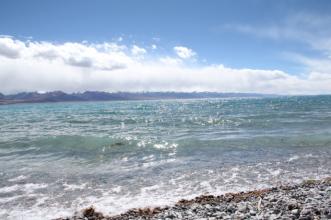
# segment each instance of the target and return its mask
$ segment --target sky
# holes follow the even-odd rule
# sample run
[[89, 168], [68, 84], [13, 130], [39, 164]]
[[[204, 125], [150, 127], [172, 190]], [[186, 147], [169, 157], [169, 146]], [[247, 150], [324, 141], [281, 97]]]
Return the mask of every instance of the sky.
[[61, 90], [67, 92], [81, 92], [86, 90], [115, 92], [120, 91], [181, 91], [250, 92], [280, 94], [331, 94], [331, 1], [325, 0], [227, 0], [131, 0], [58, 0], [54, 1], [46, 0], [0, 0], [0, 92], [6, 94], [28, 91], [48, 91]]

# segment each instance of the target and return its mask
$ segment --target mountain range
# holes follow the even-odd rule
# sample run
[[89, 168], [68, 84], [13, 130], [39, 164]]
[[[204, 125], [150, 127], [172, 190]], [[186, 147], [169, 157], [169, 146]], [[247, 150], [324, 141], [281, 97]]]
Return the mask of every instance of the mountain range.
[[206, 92], [118, 92], [112, 93], [106, 92], [92, 91], [88, 91], [80, 93], [67, 93], [60, 91], [55, 91], [51, 92], [42, 93], [38, 92], [23, 92], [15, 94], [8, 95], [0, 94], [0, 104], [28, 103], [56, 102], [89, 101], [104, 101], [127, 100], [147, 100], [170, 99], [190, 99], [213, 98], [219, 98], [242, 97], [254, 97], [271, 96], [269, 95], [260, 94], [252, 93], [228, 93]]

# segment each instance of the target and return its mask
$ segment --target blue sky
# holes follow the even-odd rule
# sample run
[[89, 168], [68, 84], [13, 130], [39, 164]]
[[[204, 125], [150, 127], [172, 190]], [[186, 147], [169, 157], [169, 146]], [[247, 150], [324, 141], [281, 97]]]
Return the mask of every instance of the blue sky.
[[[161, 1], [157, 0], [133, 1], [122, 0], [114, 1], [98, 1], [59, 0], [55, 1], [35, 0], [26, 1], [2, 0], [0, 4], [0, 34], [15, 41], [12, 45], [22, 43], [26, 45], [25, 51], [31, 51], [32, 47], [27, 46], [28, 42], [37, 43], [46, 42], [56, 46], [63, 45], [69, 42], [78, 43], [89, 46], [109, 42], [126, 47], [123, 52], [132, 57], [132, 47], [136, 46], [144, 50], [144, 56], [134, 60], [145, 66], [155, 66], [155, 60], [175, 58], [178, 53], [174, 47], [184, 47], [192, 52], [189, 59], [178, 56], [184, 61], [181, 66], [187, 70], [221, 65], [227, 68], [238, 70], [247, 69], [251, 70], [282, 71], [290, 77], [295, 76], [309, 81], [312, 76], [316, 78], [316, 73], [323, 74], [322, 79], [329, 79], [331, 72], [330, 61], [331, 44], [329, 40], [331, 36], [331, 2], [326, 0], [311, 1], [299, 0], [278, 1], [264, 0], [239, 1], [187, 0], [173, 0]], [[311, 85], [307, 85], [308, 89], [304, 88], [296, 89], [284, 87], [282, 91], [274, 90], [275, 92], [292, 93], [297, 93], [302, 90], [314, 93], [323, 93], [331, 91], [326, 88], [322, 90], [310, 89]], [[1, 77], [8, 82], [9, 75], [8, 71], [16, 72], [21, 71], [9, 67], [14, 64], [2, 63], [7, 73]], [[235, 86], [231, 91], [252, 91], [263, 92], [265, 90], [251, 87], [245, 90]], [[12, 86], [4, 92], [10, 92], [19, 91], [25, 88]], [[141, 85], [137, 90], [158, 89], [147, 85]], [[91, 55], [87, 55], [78, 61], [87, 60], [91, 63]], [[8, 51], [8, 39], [4, 44], [4, 51]], [[212, 90], [223, 91], [214, 84]], [[199, 88], [205, 90], [209, 88], [207, 84]], [[125, 86], [115, 90], [126, 90]], [[88, 89], [91, 87], [83, 87], [78, 90]], [[112, 90], [105, 87], [101, 86], [104, 90]], [[28, 61], [25, 55], [24, 63]], [[196, 85], [189, 89], [200, 87]], [[230, 71], [222, 69], [217, 71]], [[15, 85], [14, 80], [9, 81]]]

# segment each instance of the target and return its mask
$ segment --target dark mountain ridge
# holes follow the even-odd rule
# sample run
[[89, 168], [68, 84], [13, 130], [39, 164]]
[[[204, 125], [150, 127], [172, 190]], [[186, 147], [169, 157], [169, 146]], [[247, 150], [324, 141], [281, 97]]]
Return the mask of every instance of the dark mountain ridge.
[[23, 92], [15, 94], [8, 95], [4, 95], [0, 93], [0, 104], [27, 103], [57, 102], [76, 101], [104, 101], [127, 100], [146, 100], [169, 99], [188, 99], [211, 98], [219, 98], [242, 97], [253, 97], [274, 96], [272, 95], [268, 95], [252, 93], [228, 93], [206, 92], [117, 92], [113, 93], [93, 91], [88, 91], [81, 93], [70, 93], [70, 94], [60, 91], [54, 91], [52, 92], [41, 93], [37, 92]]

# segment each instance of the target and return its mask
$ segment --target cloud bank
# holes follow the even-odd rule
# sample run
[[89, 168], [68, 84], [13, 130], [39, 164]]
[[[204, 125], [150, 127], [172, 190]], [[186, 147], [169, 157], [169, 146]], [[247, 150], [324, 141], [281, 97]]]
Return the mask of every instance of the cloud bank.
[[[0, 92], [8, 94], [24, 91], [48, 91], [61, 90], [67, 92], [73, 92], [91, 90], [114, 92], [119, 91], [183, 91], [248, 92], [290, 94], [310, 94], [331, 93], [331, 76], [330, 72], [313, 71], [305, 75], [291, 75], [280, 70], [238, 69], [226, 67], [221, 64], [204, 64], [192, 66], [190, 60], [196, 59], [197, 53], [189, 48], [181, 46], [174, 46], [175, 56], [154, 56], [157, 47], [144, 48], [137, 45], [124, 45], [119, 42], [90, 43], [82, 42], [68, 42], [59, 44], [50, 42], [30, 41], [23, 41], [3, 35], [0, 39]], [[149, 54], [153, 49], [153, 57]]]

